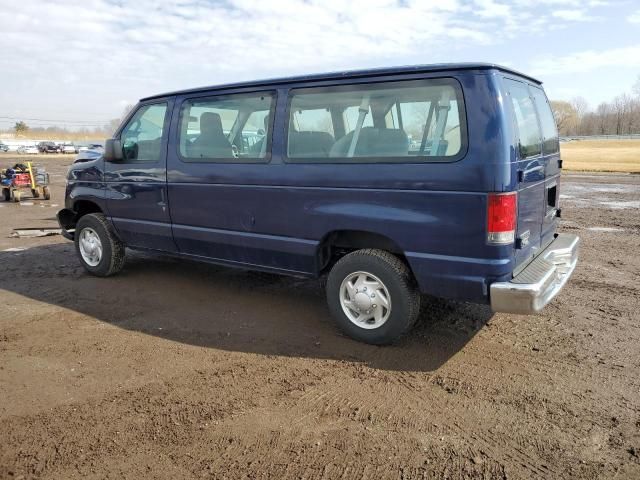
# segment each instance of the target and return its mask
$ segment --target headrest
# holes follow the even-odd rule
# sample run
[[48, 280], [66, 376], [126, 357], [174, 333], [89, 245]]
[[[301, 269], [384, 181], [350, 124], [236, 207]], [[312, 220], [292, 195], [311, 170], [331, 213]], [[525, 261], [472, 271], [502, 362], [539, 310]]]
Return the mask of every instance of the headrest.
[[201, 133], [208, 134], [223, 134], [223, 128], [221, 118], [219, 114], [212, 112], [206, 112], [201, 115], [200, 120], [200, 129]]

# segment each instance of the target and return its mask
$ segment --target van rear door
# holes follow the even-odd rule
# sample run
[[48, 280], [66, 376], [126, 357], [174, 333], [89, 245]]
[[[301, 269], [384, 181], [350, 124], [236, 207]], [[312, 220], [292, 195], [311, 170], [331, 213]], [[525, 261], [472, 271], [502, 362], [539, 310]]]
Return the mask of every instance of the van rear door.
[[[518, 187], [518, 220], [515, 243], [515, 261], [516, 269], [532, 258], [552, 240], [556, 224], [555, 206], [557, 205], [559, 164], [558, 141], [552, 114], [543, 91], [539, 88], [517, 80], [505, 78], [507, 96], [510, 100], [513, 121], [516, 134], [516, 148]], [[553, 195], [553, 207], [549, 208], [549, 195]]]
[[559, 190], [560, 186], [560, 158], [558, 134], [554, 117], [549, 102], [542, 88], [530, 84], [530, 88], [538, 116], [542, 134], [542, 157], [544, 161], [545, 171], [544, 214], [541, 231], [541, 246], [544, 247], [553, 240], [557, 226]]

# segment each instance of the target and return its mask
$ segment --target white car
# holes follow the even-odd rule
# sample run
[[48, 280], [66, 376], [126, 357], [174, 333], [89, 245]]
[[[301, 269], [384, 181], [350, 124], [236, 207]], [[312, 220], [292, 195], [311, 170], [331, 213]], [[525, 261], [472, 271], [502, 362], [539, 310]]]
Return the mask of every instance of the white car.
[[38, 154], [39, 152], [38, 148], [35, 146], [20, 146], [17, 150], [18, 155], [19, 154]]
[[70, 153], [73, 154], [77, 153], [76, 152], [76, 147], [72, 144], [64, 144], [60, 145], [60, 152], [64, 154]]

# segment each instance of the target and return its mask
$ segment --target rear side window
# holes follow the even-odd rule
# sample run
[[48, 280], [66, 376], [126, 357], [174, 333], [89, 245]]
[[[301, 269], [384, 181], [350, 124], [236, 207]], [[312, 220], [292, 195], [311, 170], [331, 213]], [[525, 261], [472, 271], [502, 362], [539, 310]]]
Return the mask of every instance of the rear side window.
[[275, 95], [267, 92], [254, 94], [227, 95], [186, 100], [181, 108], [179, 146], [180, 156], [184, 162], [203, 162], [226, 163], [259, 162], [267, 159], [269, 152], [269, 145]]
[[507, 83], [515, 118], [514, 118], [517, 128], [519, 136], [519, 150], [521, 159], [539, 155], [541, 151], [541, 134], [532, 97], [527, 86], [521, 82], [505, 79], [506, 85]]
[[287, 139], [287, 155], [289, 161], [329, 163], [356, 163], [389, 162], [408, 163], [459, 160], [463, 154], [466, 143], [466, 128], [461, 88], [454, 79], [426, 79], [417, 81], [381, 83], [291, 90]]
[[548, 154], [557, 153], [559, 150], [559, 145], [558, 134], [554, 117], [546, 96], [542, 90], [536, 87], [532, 87], [531, 89], [542, 129], [542, 144], [543, 154]]

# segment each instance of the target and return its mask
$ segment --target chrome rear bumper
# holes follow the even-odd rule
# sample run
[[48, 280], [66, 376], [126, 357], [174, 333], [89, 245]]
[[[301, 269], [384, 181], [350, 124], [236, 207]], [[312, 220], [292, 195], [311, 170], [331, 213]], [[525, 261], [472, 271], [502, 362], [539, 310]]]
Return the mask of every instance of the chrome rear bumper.
[[578, 235], [568, 234], [559, 234], [550, 245], [521, 272], [509, 282], [498, 282], [491, 284], [490, 289], [491, 309], [497, 312], [528, 314], [539, 312], [545, 306], [559, 293], [573, 272], [578, 261], [578, 248], [580, 241]]

